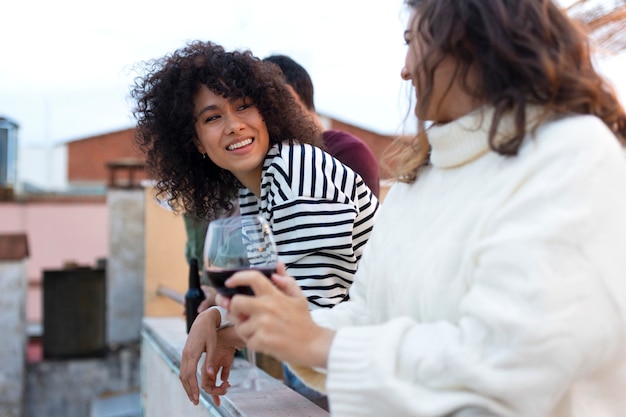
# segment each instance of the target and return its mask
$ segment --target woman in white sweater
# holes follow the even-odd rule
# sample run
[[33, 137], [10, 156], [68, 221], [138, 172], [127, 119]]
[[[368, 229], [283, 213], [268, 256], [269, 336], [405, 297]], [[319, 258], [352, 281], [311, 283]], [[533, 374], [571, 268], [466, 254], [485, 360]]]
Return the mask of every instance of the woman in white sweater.
[[250, 347], [286, 361], [308, 384], [327, 392], [332, 416], [397, 416], [618, 417], [626, 416], [626, 162], [623, 149], [626, 135], [626, 117], [612, 90], [593, 69], [585, 34], [551, 0], [406, 0], [412, 12], [404, 35], [409, 49], [401, 77], [412, 82], [417, 95], [416, 116], [421, 122], [415, 142], [400, 144], [399, 179], [387, 195], [350, 292], [350, 300], [330, 309], [310, 312], [295, 282], [283, 273], [273, 275], [275, 286], [253, 272], [234, 275], [228, 285], [252, 285], [257, 296], [217, 300], [238, 320], [235, 329]]

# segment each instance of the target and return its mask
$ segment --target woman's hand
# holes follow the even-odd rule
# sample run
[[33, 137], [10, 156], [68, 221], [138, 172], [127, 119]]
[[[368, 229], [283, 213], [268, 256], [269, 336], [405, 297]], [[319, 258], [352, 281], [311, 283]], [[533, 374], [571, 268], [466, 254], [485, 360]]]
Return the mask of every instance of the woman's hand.
[[328, 354], [335, 332], [318, 326], [312, 321], [307, 302], [295, 280], [287, 275], [283, 264], [279, 264], [277, 272], [272, 275], [271, 281], [257, 271], [244, 271], [236, 273], [226, 281], [226, 286], [231, 287], [250, 285], [256, 296], [234, 296], [231, 300], [218, 296], [217, 301], [224, 307], [228, 308], [238, 334], [250, 349], [272, 355], [277, 359], [299, 365], [324, 368], [327, 366]]
[[[227, 334], [223, 335], [228, 337], [221, 337], [220, 333], [226, 329], [218, 332], [221, 320], [219, 311], [212, 309], [201, 312], [194, 321], [186, 341], [182, 354], [179, 377], [184, 388], [189, 398], [196, 406], [199, 402], [199, 391], [196, 373], [199, 361], [202, 353], [207, 353], [201, 371], [202, 388], [213, 397], [214, 402], [219, 406], [220, 402], [219, 396], [225, 394], [228, 387], [228, 379], [234, 355], [237, 338]], [[222, 383], [217, 386], [217, 376], [220, 371]]]

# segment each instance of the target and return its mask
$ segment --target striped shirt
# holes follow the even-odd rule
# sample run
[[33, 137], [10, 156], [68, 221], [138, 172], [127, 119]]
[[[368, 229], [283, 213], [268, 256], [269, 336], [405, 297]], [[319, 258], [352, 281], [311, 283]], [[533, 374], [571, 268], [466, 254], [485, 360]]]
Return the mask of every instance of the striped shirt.
[[281, 143], [273, 145], [266, 156], [262, 174], [260, 199], [246, 188], [240, 190], [239, 198], [241, 215], [260, 214], [266, 218], [272, 227], [280, 260], [285, 263], [288, 273], [296, 279], [308, 300], [310, 309], [333, 306], [345, 299], [363, 250], [371, 234], [379, 204], [377, 199], [358, 174], [319, 148], [310, 145]]

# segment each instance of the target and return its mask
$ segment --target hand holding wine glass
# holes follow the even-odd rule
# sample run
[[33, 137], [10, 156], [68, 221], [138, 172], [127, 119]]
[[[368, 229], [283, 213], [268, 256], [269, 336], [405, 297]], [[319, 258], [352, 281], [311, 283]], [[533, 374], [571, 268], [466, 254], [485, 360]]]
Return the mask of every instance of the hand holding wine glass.
[[[236, 272], [251, 269], [260, 271], [269, 278], [275, 270], [278, 261], [275, 243], [269, 224], [260, 216], [250, 215], [248, 216], [233, 216], [214, 220], [208, 226], [204, 249], [204, 264], [209, 278], [213, 285], [220, 294], [229, 298], [237, 294], [255, 295], [250, 287], [242, 286], [234, 288], [227, 288], [224, 284], [226, 280]], [[248, 377], [239, 387], [247, 389], [258, 389], [258, 378], [256, 364], [255, 352], [247, 349], [250, 372]]]

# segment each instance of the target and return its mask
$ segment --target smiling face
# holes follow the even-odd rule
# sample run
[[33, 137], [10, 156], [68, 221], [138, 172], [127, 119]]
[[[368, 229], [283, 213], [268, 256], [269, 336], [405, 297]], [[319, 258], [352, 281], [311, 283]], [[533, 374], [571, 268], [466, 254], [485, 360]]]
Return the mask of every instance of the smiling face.
[[195, 95], [194, 102], [195, 129], [198, 140], [197, 146], [200, 153], [205, 153], [219, 167], [229, 171], [246, 187], [259, 196], [263, 163], [270, 146], [269, 134], [265, 123], [257, 108], [248, 97], [235, 99], [222, 97], [216, 94], [203, 85]]

